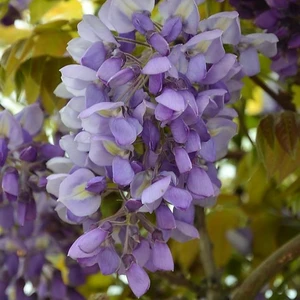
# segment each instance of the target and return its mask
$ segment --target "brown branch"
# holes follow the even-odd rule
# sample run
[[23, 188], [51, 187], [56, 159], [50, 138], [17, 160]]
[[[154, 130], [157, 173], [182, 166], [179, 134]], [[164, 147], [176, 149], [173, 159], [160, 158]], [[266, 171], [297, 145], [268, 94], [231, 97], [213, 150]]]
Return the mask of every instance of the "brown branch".
[[197, 225], [199, 229], [200, 237], [200, 254], [201, 260], [206, 277], [207, 287], [207, 292], [206, 294], [207, 300], [221, 300], [221, 290], [220, 279], [214, 262], [212, 245], [207, 231], [205, 219], [205, 212], [203, 207], [197, 207]]
[[300, 235], [297, 236], [281, 247], [272, 254], [254, 270], [238, 289], [237, 291], [233, 296], [232, 300], [243, 300], [245, 299], [250, 300], [255, 298], [255, 297], [266, 283], [277, 273], [286, 265], [295, 259], [299, 257], [300, 253]]
[[271, 89], [271, 88], [267, 86], [265, 82], [258, 77], [257, 76], [254, 76], [250, 77], [254, 83], [261, 87], [264, 91], [272, 97], [276, 103], [280, 105], [283, 109], [293, 111], [295, 112], [296, 110], [295, 106], [292, 102], [292, 99], [290, 95], [284, 92], [279, 92], [279, 94], [278, 94]]
[[241, 150], [238, 150], [234, 151], [228, 151], [228, 152], [224, 158], [227, 159], [231, 159], [239, 161], [240, 160], [244, 157], [247, 152], [245, 152]]

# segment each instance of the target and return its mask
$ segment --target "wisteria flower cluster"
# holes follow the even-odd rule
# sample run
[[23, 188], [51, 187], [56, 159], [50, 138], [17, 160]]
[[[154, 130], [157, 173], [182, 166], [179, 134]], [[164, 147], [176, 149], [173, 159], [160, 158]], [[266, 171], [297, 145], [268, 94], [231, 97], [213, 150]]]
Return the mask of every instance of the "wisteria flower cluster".
[[[73, 244], [67, 254], [84, 266], [98, 266], [103, 275], [116, 273], [125, 275], [134, 294], [139, 297], [149, 289], [150, 281], [146, 271], [172, 271], [174, 267], [173, 259], [167, 241], [172, 238], [182, 242], [200, 237], [194, 225], [195, 205], [210, 206], [216, 202], [220, 187], [215, 162], [226, 154], [229, 140], [236, 134], [237, 125], [232, 121], [236, 115], [235, 111], [225, 105], [238, 101], [244, 75], [259, 73], [257, 50], [268, 56], [275, 56], [277, 38], [271, 34], [241, 35], [238, 12], [222, 12], [200, 22], [197, 4], [194, 0], [173, 1], [163, 1], [158, 5], [162, 23], [150, 18], [154, 5], [154, 0], [133, 1], [109, 0], [103, 4], [98, 16], [86, 15], [78, 25], [79, 36], [68, 43], [68, 51], [77, 64], [69, 65], [61, 69], [62, 83], [56, 90], [57, 94], [71, 99], [61, 111], [61, 119], [71, 132], [60, 139], [60, 146], [67, 153], [68, 161], [55, 157], [48, 162], [56, 172], [47, 178], [47, 191], [57, 198], [58, 205], [56, 209], [63, 220], [70, 223], [82, 224], [84, 232]], [[115, 201], [119, 209], [112, 215], [106, 215], [102, 209], [108, 201]], [[223, 45], [229, 45], [233, 52], [227, 54]]]
[[272, 57], [272, 63], [271, 68], [280, 75], [281, 79], [297, 75], [299, 55], [298, 52], [300, 48], [300, 25], [299, 21], [300, 15], [300, 2], [297, 0], [278, 0], [248, 1], [230, 0], [230, 2], [237, 10], [240, 14], [241, 18], [250, 19], [255, 19], [255, 24], [269, 33], [273, 33], [279, 38], [278, 47], [278, 54]]
[[[68, 271], [67, 282], [63, 281], [61, 271], [56, 268], [49, 259], [60, 255], [64, 257], [73, 240], [78, 236], [78, 228], [62, 222], [57, 214], [53, 214], [56, 202], [48, 196], [45, 189], [46, 185], [46, 178], [50, 173], [51, 165], [46, 166], [46, 162], [53, 157], [64, 156], [64, 151], [57, 145], [35, 141], [35, 138], [42, 128], [44, 118], [44, 114], [38, 103], [26, 107], [19, 113], [14, 116], [6, 110], [0, 112], [0, 165], [1, 169], [0, 178], [1, 185], [0, 192], [0, 299], [11, 299], [14, 294], [16, 299], [44, 299], [48, 297], [52, 299], [84, 299], [82, 295], [77, 292], [75, 287], [85, 282], [85, 277], [94, 270], [88, 268], [84, 269], [74, 261], [68, 258], [66, 267]], [[27, 282], [32, 282], [30, 297], [24, 293], [24, 287]]]

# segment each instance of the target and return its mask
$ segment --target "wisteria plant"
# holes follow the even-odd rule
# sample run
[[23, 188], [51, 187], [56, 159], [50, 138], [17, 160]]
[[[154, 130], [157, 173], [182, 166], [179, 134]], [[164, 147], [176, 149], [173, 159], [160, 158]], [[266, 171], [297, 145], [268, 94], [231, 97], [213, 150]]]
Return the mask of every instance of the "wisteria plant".
[[[235, 135], [238, 126], [233, 122], [236, 112], [226, 105], [239, 100], [243, 76], [259, 73], [257, 50], [270, 57], [276, 54], [277, 37], [272, 34], [251, 34], [245, 37], [241, 35], [238, 14], [234, 12], [222, 12], [200, 22], [197, 5], [193, 0], [181, 1], [162, 1], [159, 6], [162, 23], [151, 19], [154, 1], [124, 1], [113, 0], [105, 2], [99, 12], [99, 16], [85, 15], [78, 25], [79, 37], [69, 42], [67, 50], [76, 62], [61, 69], [62, 83], [55, 92], [63, 97], [67, 93], [71, 99], [60, 112], [63, 123], [71, 129], [71, 133], [63, 136], [59, 144], [69, 157], [67, 172], [54, 174], [47, 177], [47, 191], [57, 197], [59, 214], [65, 221], [82, 224], [85, 233], [73, 243], [67, 254], [84, 266], [98, 264], [102, 274], [124, 274], [134, 294], [139, 297], [149, 289], [150, 281], [146, 271], [174, 271], [174, 263], [167, 241], [172, 238], [182, 242], [199, 237], [198, 231], [194, 226], [195, 205], [206, 207], [215, 204], [220, 188], [215, 162], [226, 154], [229, 140]], [[115, 214], [101, 217], [101, 207], [107, 201], [120, 201], [119, 209]], [[233, 52], [225, 52], [224, 45], [231, 45]], [[119, 194], [113, 199], [105, 200], [112, 192]], [[58, 163], [56, 158], [52, 158], [47, 165]], [[149, 219], [150, 214], [155, 215], [155, 221]]]
[[[57, 99], [67, 99], [56, 117], [60, 125], [55, 128], [51, 143], [41, 138], [46, 121], [52, 122], [44, 102], [40, 99], [13, 116], [7, 109], [0, 112], [0, 164], [1, 168], [0, 225], [0, 299], [85, 299], [83, 293], [75, 289], [92, 274], [125, 276], [131, 290], [138, 299], [150, 289], [150, 273], [167, 274], [177, 268], [170, 246], [172, 239], [182, 244], [198, 238], [200, 242], [200, 255], [206, 278], [205, 295], [208, 300], [226, 299], [226, 291], [222, 289], [213, 259], [213, 250], [206, 228], [205, 211], [217, 206], [221, 188], [218, 169], [220, 159], [230, 158], [229, 145], [239, 129], [247, 131], [247, 125], [242, 122], [240, 108], [243, 104], [241, 92], [250, 76], [257, 83], [262, 59], [272, 59], [271, 69], [279, 74], [281, 82], [290, 77], [294, 82], [297, 75], [300, 43], [299, 26], [300, 4], [296, 1], [229, 1], [237, 10], [222, 11], [200, 19], [199, 5], [206, 1], [192, 0], [162, 0], [156, 5], [155, 0], [105, 0], [97, 14], [84, 14], [77, 26], [77, 32], [68, 43], [64, 56], [69, 62], [60, 69], [61, 82], [54, 91]], [[258, 148], [268, 168], [272, 165], [263, 149], [273, 147], [275, 138], [269, 133], [274, 131], [281, 146], [296, 157], [295, 143], [282, 135], [282, 128], [290, 130], [300, 122], [291, 111], [294, 122], [284, 119], [288, 114], [262, 122], [258, 130]], [[236, 250], [246, 256], [251, 254], [252, 231], [246, 226], [235, 231], [228, 225], [226, 238]], [[255, 22], [262, 30], [245, 34], [241, 29], [240, 18], [255, 18]], [[263, 284], [259, 280], [255, 289], [244, 297], [263, 297]], [[67, 275], [50, 259], [62, 254]], [[37, 25], [36, 34], [52, 29], [51, 25]], [[33, 286], [30, 297], [24, 291], [29, 281]], [[275, 97], [273, 92], [267, 86], [266, 92]], [[45, 97], [45, 91], [41, 89], [38, 96]], [[6, 20], [10, 20], [8, 15], [1, 21], [6, 26]], [[233, 299], [242, 299], [237, 292]], [[295, 252], [291, 252], [290, 260], [294, 259]], [[228, 3], [222, 2], [221, 7], [225, 8]], [[50, 60], [46, 55], [44, 65]], [[15, 298], [10, 297], [13, 288]], [[254, 144], [247, 132], [246, 137]]]

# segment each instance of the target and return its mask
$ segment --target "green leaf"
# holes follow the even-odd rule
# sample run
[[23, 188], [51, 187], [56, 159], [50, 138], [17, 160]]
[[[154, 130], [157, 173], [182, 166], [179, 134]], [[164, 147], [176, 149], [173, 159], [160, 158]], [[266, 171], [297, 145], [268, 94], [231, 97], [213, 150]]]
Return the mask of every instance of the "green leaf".
[[49, 10], [60, 2], [60, 0], [54, 0], [48, 1], [50, 0], [32, 0], [30, 4], [29, 5], [30, 20], [33, 24], [38, 22], [43, 16]]
[[22, 74], [24, 78], [23, 83], [23, 88], [25, 91], [26, 101], [29, 105], [30, 104], [36, 101], [40, 94], [40, 87], [43, 74], [46, 58], [44, 55], [43, 57], [33, 58], [28, 60], [24, 63], [21, 66], [16, 74], [16, 76], [20, 73]]
[[266, 175], [266, 171], [261, 163], [249, 180], [247, 184], [246, 189], [248, 193], [248, 197], [247, 206], [260, 206], [264, 198], [264, 196], [267, 190], [269, 185], [268, 184], [269, 182]]
[[178, 263], [182, 270], [186, 271], [190, 269], [199, 255], [199, 240], [197, 239], [193, 239], [193, 240], [183, 243], [178, 242], [174, 240], [170, 240], [170, 247], [175, 262]]
[[298, 133], [295, 113], [287, 111], [286, 111], [281, 114], [280, 113], [279, 119], [275, 127], [275, 133], [281, 147], [289, 154], [293, 156], [295, 155], [296, 148], [298, 141]]
[[213, 211], [207, 215], [207, 227], [209, 235], [212, 241], [213, 247], [213, 252], [215, 260], [217, 266], [221, 267], [227, 264], [233, 252], [233, 249], [226, 236], [228, 230], [237, 228], [244, 225], [245, 220], [245, 216], [242, 210], [238, 208], [234, 208], [232, 209], [228, 209]]
[[274, 117], [270, 115], [261, 121], [257, 129], [256, 142], [257, 149], [259, 157], [260, 157], [263, 162], [266, 169], [269, 175], [274, 173], [277, 167], [276, 163], [277, 157], [276, 159], [276, 154], [274, 150], [274, 139], [275, 141], [274, 132], [274, 126], [275, 122], [273, 118]]
[[277, 231], [280, 225], [280, 220], [279, 218], [267, 213], [266, 211], [261, 211], [260, 213], [252, 217], [251, 227], [253, 234], [253, 244], [254, 264], [259, 264], [260, 262], [277, 248], [277, 243], [276, 239], [277, 235]]
[[[67, 57], [65, 58], [53, 58], [49, 57], [46, 61], [44, 67], [47, 72], [43, 72], [41, 83], [41, 87], [40, 94], [43, 106], [48, 113], [51, 114], [60, 109], [65, 104], [66, 100], [58, 97], [54, 95], [54, 91], [57, 86], [61, 81], [61, 75], [59, 71], [62, 67], [66, 65], [71, 64], [72, 59]], [[51, 78], [51, 80], [48, 79]]]
[[273, 115], [269, 115], [266, 117], [260, 122], [258, 130], [262, 132], [261, 133], [267, 142], [270, 147], [273, 148], [274, 146], [275, 137], [274, 136], [274, 128], [275, 122], [274, 117]]
[[2, 19], [5, 15], [7, 12], [8, 8], [9, 0], [0, 0], [0, 19]]
[[298, 109], [300, 106], [300, 85], [296, 85], [296, 84], [292, 86], [293, 97], [292, 101]]
[[300, 165], [300, 146], [297, 125], [296, 114], [289, 112], [284, 112], [278, 115], [274, 115], [273, 120], [268, 116], [262, 121], [258, 127], [256, 142], [258, 153], [267, 171], [269, 177], [272, 177], [279, 183], [285, 178], [296, 170]]
[[2, 26], [0, 23], [0, 45], [2, 46], [6, 46], [14, 43], [21, 39], [27, 38], [31, 34], [31, 30], [25, 29], [16, 28], [15, 26]]
[[38, 33], [35, 37], [35, 42], [32, 55], [33, 57], [38, 56], [46, 55], [60, 57], [66, 52], [67, 43], [72, 39], [72, 36], [68, 33], [63, 31], [57, 30], [53, 29], [55, 30], [50, 30], [44, 31], [39, 34]]
[[68, 24], [68, 21], [66, 20], [56, 20], [58, 21], [54, 21], [43, 24], [40, 24], [35, 27], [34, 30], [35, 33], [42, 33], [49, 30], [57, 29], [57, 30], [62, 28], [64, 25]]

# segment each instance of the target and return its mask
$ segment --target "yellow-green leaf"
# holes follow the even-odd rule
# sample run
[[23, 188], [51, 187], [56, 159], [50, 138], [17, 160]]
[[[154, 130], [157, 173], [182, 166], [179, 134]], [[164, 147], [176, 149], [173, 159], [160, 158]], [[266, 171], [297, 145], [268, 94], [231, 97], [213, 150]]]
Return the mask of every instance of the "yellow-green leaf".
[[298, 141], [298, 130], [296, 121], [296, 117], [295, 113], [287, 111], [286, 111], [281, 114], [280, 114], [279, 118], [275, 127], [275, 133], [279, 143], [282, 148], [289, 154], [293, 156], [294, 156], [296, 149], [296, 148]]
[[45, 55], [61, 57], [66, 51], [67, 44], [72, 38], [70, 34], [69, 33], [57, 30], [51, 30], [40, 33], [36, 36], [35, 37], [35, 41], [32, 57]]
[[209, 235], [212, 241], [213, 247], [213, 252], [216, 264], [220, 267], [224, 266], [229, 260], [232, 254], [233, 250], [232, 246], [228, 241], [226, 237], [227, 231], [231, 229], [237, 228], [244, 225], [245, 219], [245, 215], [241, 210], [237, 208], [232, 209], [216, 210], [207, 215], [207, 227]]
[[0, 45], [3, 46], [15, 43], [16, 42], [21, 39], [27, 38], [31, 33], [31, 31], [27, 29], [18, 29], [14, 26], [4, 26], [0, 25]]
[[277, 246], [276, 237], [278, 228], [280, 224], [280, 220], [279, 218], [267, 213], [266, 211], [263, 211], [258, 214], [254, 216], [250, 225], [253, 232], [254, 239], [253, 240], [253, 252], [255, 260], [255, 264], [259, 263], [262, 260], [275, 250]]
[[30, 4], [29, 3], [30, 20], [33, 24], [38, 22], [43, 16], [49, 10], [60, 2], [60, 0], [50, 0], [52, 1], [46, 0], [32, 0]]
[[199, 239], [195, 239], [190, 241], [183, 243], [178, 242], [174, 240], [171, 240], [170, 244], [170, 248], [175, 262], [179, 264], [182, 270], [186, 271], [189, 270], [197, 258], [199, 254]]

